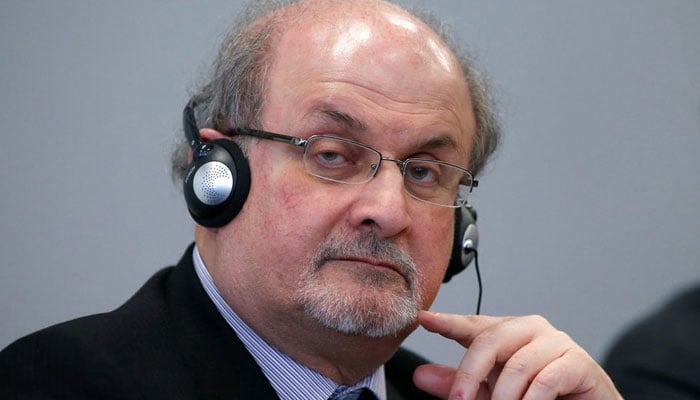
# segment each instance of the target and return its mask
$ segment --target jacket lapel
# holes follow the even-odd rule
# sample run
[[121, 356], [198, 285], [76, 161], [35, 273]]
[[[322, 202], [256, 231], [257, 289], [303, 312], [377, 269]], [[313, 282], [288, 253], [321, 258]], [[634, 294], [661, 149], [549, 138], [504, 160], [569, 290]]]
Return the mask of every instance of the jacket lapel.
[[245, 348], [232, 329], [220, 314], [204, 290], [194, 270], [192, 259], [192, 247], [191, 245], [167, 281], [168, 304], [172, 314], [184, 363], [190, 368], [198, 390], [204, 399], [278, 399], [276, 393], [252, 357]]

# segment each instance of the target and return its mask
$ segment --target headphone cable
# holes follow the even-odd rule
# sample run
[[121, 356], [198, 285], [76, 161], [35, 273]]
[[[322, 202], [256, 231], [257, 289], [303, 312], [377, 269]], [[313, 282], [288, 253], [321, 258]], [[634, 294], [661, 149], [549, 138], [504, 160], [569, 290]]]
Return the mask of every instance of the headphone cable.
[[481, 304], [482, 300], [482, 295], [483, 289], [481, 277], [478, 260], [478, 251], [473, 248], [469, 250], [474, 253], [474, 257], [475, 271], [477, 279], [478, 287], [478, 294], [476, 310], [476, 315], [480, 315]]

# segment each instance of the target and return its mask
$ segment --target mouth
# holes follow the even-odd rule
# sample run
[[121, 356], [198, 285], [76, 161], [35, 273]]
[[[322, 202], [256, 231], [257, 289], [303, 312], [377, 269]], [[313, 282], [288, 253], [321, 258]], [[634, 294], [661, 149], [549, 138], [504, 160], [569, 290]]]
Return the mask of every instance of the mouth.
[[401, 266], [390, 261], [372, 257], [356, 256], [350, 257], [335, 258], [325, 261], [328, 263], [346, 264], [355, 269], [366, 268], [391, 271], [403, 277], [405, 274]]
[[406, 287], [414, 286], [417, 276], [417, 269], [410, 255], [394, 243], [386, 239], [379, 238], [372, 234], [334, 240], [332, 238], [322, 244], [311, 262], [317, 271], [328, 267], [329, 274], [336, 270], [346, 275], [354, 276], [354, 280], [358, 280], [378, 286], [384, 286], [392, 282], [394, 286], [401, 280]]

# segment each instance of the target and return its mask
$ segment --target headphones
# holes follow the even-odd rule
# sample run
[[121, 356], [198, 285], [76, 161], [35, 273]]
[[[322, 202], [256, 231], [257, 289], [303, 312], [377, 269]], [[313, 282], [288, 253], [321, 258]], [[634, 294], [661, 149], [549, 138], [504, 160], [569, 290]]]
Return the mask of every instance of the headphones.
[[[232, 140], [220, 139], [205, 143], [201, 139], [194, 112], [195, 103], [192, 99], [183, 111], [183, 128], [194, 158], [186, 170], [183, 183], [184, 194], [189, 212], [196, 223], [210, 228], [221, 227], [232, 221], [241, 209], [249, 193], [251, 178], [249, 164], [240, 147]], [[453, 276], [467, 268], [474, 258], [478, 242], [478, 229], [476, 223], [476, 213], [469, 204], [455, 209], [454, 240], [451, 257], [443, 282], [448, 282]]]
[[478, 228], [476, 224], [477, 214], [471, 205], [468, 204], [455, 209], [455, 215], [454, 234], [452, 252], [449, 264], [444, 278], [443, 283], [449, 282], [453, 276], [466, 269], [475, 258], [477, 248], [479, 239]]
[[194, 112], [194, 102], [190, 101], [183, 111], [183, 128], [194, 158], [186, 170], [183, 183], [183, 190], [188, 209], [193, 219], [199, 224], [210, 228], [223, 226], [229, 223], [238, 213], [242, 207], [248, 195], [250, 187], [250, 172], [248, 162], [239, 146], [235, 142], [225, 139], [219, 139], [206, 143], [201, 140]]

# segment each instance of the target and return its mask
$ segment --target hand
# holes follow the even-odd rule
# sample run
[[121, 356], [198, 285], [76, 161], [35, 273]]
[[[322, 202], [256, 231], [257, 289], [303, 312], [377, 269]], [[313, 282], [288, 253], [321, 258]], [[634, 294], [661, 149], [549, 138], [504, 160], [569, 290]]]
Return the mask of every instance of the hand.
[[560, 397], [579, 400], [622, 399], [611, 380], [599, 365], [578, 345], [568, 335], [556, 329], [545, 319], [539, 316], [513, 317], [468, 316], [422, 311], [419, 315], [419, 323], [426, 329], [456, 341], [468, 349], [458, 368], [432, 364], [420, 366], [414, 373], [414, 382], [420, 389], [443, 399], [555, 399]]

